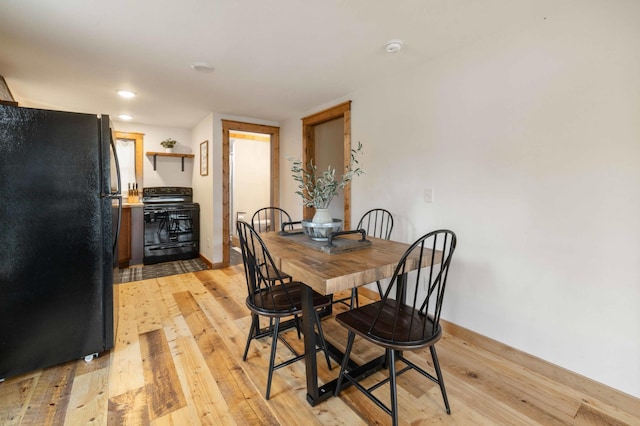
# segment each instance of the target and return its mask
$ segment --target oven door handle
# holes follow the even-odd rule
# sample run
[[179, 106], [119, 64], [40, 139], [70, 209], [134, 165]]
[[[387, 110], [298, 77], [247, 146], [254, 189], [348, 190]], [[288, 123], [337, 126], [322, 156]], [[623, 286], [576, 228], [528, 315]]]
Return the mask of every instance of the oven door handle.
[[161, 246], [149, 248], [150, 251], [164, 250], [169, 249], [176, 248], [191, 247], [195, 247], [195, 243], [182, 243], [184, 244], [180, 244], [165, 246]]

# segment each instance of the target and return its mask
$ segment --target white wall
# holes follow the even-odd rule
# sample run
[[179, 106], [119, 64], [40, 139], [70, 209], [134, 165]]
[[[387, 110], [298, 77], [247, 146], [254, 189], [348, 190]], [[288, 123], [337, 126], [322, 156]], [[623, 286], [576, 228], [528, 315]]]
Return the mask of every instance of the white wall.
[[[214, 145], [214, 115], [211, 114], [206, 117], [192, 129], [192, 138], [191, 142], [192, 150], [196, 155], [194, 162], [195, 166], [192, 172], [192, 185], [194, 193], [194, 201], [200, 204], [200, 254], [212, 263], [214, 262], [213, 236], [213, 190], [212, 149]], [[200, 176], [200, 144], [204, 141], [208, 141], [209, 156], [208, 161], [208, 167], [209, 173], [205, 176]]]
[[[197, 170], [193, 170], [194, 199], [200, 203], [201, 225], [200, 235], [201, 245], [201, 254], [214, 264], [222, 263], [223, 255], [223, 238], [229, 238], [223, 235], [223, 197], [222, 174], [222, 162], [229, 159], [222, 159], [222, 119], [228, 120], [273, 126], [279, 126], [278, 122], [269, 121], [246, 117], [233, 116], [213, 113], [201, 121], [192, 131], [192, 146], [196, 155]], [[209, 140], [209, 176], [199, 176], [199, 144], [204, 140]]]
[[[550, 13], [534, 27], [515, 34], [481, 42], [351, 94], [353, 139], [365, 145], [361, 164], [366, 173], [352, 182], [353, 213], [380, 206], [390, 209], [396, 219], [394, 238], [408, 242], [435, 228], [453, 228], [460, 240], [454, 257], [443, 318], [640, 398], [640, 69], [640, 1], [579, 1], [565, 13]], [[282, 123], [282, 157], [301, 155], [301, 114]], [[299, 204], [292, 181], [283, 178], [281, 195], [285, 209]], [[435, 201], [431, 205], [423, 202], [423, 189], [433, 188]], [[411, 54], [409, 42], [401, 54]]]
[[174, 148], [175, 153], [198, 153], [197, 149], [193, 150], [191, 143], [191, 131], [187, 129], [145, 125], [121, 122], [115, 122], [114, 126], [117, 131], [144, 133], [143, 178], [143, 186], [147, 187], [164, 186], [176, 186], [191, 187], [194, 164], [199, 165], [192, 159], [185, 159], [185, 171], [181, 172], [181, 159], [176, 157], [157, 157], [155, 172], [153, 166], [153, 156], [147, 156], [145, 152], [164, 152], [165, 150], [159, 143], [168, 138], [176, 139], [177, 143]]

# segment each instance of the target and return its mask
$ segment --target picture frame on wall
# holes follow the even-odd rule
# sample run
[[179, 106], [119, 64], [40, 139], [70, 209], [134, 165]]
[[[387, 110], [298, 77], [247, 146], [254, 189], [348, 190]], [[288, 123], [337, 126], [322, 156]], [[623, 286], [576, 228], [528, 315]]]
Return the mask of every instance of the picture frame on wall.
[[208, 140], [204, 140], [200, 145], [200, 176], [204, 176], [208, 175]]

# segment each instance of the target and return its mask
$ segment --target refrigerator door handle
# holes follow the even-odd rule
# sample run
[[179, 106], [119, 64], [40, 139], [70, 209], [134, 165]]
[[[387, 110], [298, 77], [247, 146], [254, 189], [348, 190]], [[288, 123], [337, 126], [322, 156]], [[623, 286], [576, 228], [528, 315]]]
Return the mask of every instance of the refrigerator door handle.
[[121, 222], [122, 214], [123, 200], [122, 196], [118, 195], [110, 195], [109, 198], [113, 199], [118, 200], [118, 214], [117, 221], [116, 234], [113, 243], [112, 250], [113, 256], [115, 256], [120, 234]]
[[114, 159], [116, 171], [117, 187], [115, 191], [110, 192], [109, 198], [118, 200], [118, 212], [116, 232], [115, 237], [113, 243], [112, 252], [115, 257], [119, 239], [121, 224], [123, 201], [121, 194], [121, 178], [119, 162], [114, 141], [112, 134], [110, 140], [110, 144]]

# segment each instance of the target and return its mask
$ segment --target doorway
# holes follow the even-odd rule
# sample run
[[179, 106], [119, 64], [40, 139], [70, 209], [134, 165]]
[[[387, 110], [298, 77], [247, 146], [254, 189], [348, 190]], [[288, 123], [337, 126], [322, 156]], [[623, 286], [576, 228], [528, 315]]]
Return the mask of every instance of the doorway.
[[230, 162], [230, 188], [231, 240], [230, 263], [235, 265], [243, 260], [238, 255], [239, 244], [236, 232], [236, 224], [238, 220], [250, 221], [256, 211], [271, 204], [270, 164], [271, 160], [271, 139], [269, 134], [234, 131], [230, 131], [230, 152], [229, 156]]
[[[321, 139], [316, 137], [316, 127], [320, 125], [342, 119], [342, 130], [343, 132], [342, 145], [343, 172], [350, 164], [351, 154], [351, 113], [350, 109], [351, 101], [346, 102], [309, 116], [303, 118], [303, 164], [308, 165], [312, 160], [317, 164], [317, 156], [316, 152], [330, 150], [326, 147], [323, 148]], [[350, 221], [351, 217], [351, 184], [347, 183], [343, 190], [343, 212], [344, 216], [343, 223], [346, 230], [351, 229]], [[314, 213], [312, 207], [304, 207], [303, 215], [306, 220], [310, 220]]]
[[[261, 134], [260, 138], [266, 138], [270, 144], [269, 154], [270, 158], [269, 173], [269, 191], [268, 204], [272, 206], [279, 206], [279, 127], [240, 122], [227, 120], [222, 120], [223, 136], [222, 152], [223, 198], [223, 247], [223, 267], [230, 266], [230, 258], [232, 230], [232, 221], [235, 225], [235, 218], [231, 208], [237, 209], [232, 206], [231, 190], [232, 186], [231, 177], [231, 161], [232, 157], [231, 142], [231, 134], [238, 133]], [[250, 221], [251, 218], [245, 216], [244, 219]], [[246, 214], [253, 214], [252, 212], [246, 211]], [[262, 141], [263, 145], [268, 142]]]

